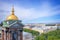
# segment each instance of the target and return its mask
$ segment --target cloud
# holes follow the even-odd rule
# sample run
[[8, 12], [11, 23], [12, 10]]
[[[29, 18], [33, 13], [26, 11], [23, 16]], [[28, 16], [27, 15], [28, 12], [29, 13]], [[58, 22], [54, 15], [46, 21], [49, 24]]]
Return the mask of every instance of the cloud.
[[[16, 5], [14, 5], [15, 11], [16, 16], [17, 15], [20, 20], [31, 20], [42, 17], [47, 17], [55, 15], [59, 13], [60, 13], [60, 10], [55, 10], [59, 7], [60, 8], [59, 6], [57, 7], [52, 8], [50, 4], [45, 2], [43, 3], [42, 4], [39, 9], [35, 8], [26, 8]], [[0, 7], [4, 12], [2, 14], [0, 11], [1, 15], [0, 16], [6, 18], [6, 16], [10, 15], [12, 6], [12, 4], [8, 3], [1, 3], [3, 4], [2, 7]]]
[[60, 19], [56, 19], [58, 20], [52, 20], [44, 21], [40, 21], [43, 23], [60, 23]]
[[[16, 11], [15, 9], [16, 12], [14, 12], [18, 14], [15, 14], [19, 16], [17, 17], [21, 17], [22, 19], [29, 20], [35, 19], [41, 17], [47, 17], [55, 15], [59, 13], [60, 13], [60, 11], [54, 11], [53, 9], [46, 7], [46, 9], [41, 9], [37, 11], [35, 8], [25, 9], [26, 8], [15, 7]], [[19, 14], [20, 14], [21, 15], [19, 15]]]

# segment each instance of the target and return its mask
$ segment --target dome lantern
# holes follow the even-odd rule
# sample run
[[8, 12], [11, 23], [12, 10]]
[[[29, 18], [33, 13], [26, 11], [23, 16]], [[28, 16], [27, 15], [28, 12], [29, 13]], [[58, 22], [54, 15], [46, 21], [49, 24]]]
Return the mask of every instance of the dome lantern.
[[12, 15], [14, 15], [14, 5], [12, 8]]
[[6, 20], [18, 20], [18, 18], [14, 13], [14, 5], [12, 8], [12, 12], [10, 16], [8, 16]]

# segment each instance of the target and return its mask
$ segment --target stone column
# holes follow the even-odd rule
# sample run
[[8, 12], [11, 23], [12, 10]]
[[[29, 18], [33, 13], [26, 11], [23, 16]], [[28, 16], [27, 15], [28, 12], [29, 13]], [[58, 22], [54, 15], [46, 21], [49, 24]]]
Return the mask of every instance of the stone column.
[[4, 40], [4, 30], [2, 30], [2, 40]]
[[6, 40], [7, 40], [7, 29], [5, 32]]
[[9, 31], [7, 37], [8, 39], [9, 40]]
[[9, 40], [9, 34], [10, 34], [8, 29], [7, 36], [7, 40]]
[[9, 28], [6, 28], [6, 40], [9, 40]]
[[17, 38], [17, 40], [18, 40], [18, 31], [16, 32]]
[[8, 36], [8, 40], [10, 40], [11, 36], [11, 32], [9, 28]]
[[13, 40], [11, 38], [11, 31], [9, 31], [9, 40]]
[[21, 29], [20, 32], [20, 40], [23, 40], [23, 33]]
[[18, 31], [18, 40], [20, 40], [20, 31]]
[[9, 40], [9, 33], [7, 31], [7, 40]]

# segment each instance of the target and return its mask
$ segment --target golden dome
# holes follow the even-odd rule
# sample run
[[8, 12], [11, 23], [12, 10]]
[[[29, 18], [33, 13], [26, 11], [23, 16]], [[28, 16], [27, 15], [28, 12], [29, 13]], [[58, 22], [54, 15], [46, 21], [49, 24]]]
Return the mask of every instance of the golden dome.
[[14, 6], [12, 9], [12, 14], [9, 16], [8, 16], [6, 20], [18, 20], [18, 18], [14, 13]]

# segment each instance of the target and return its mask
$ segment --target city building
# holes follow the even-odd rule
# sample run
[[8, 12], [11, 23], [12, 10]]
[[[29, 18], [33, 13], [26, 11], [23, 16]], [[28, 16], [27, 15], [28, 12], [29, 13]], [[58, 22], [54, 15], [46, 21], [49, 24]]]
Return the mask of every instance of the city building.
[[42, 33], [46, 33], [50, 31], [57, 30], [55, 29], [60, 29], [60, 24], [47, 24], [39, 23], [35, 23], [33, 24], [26, 24], [23, 28], [29, 29], [37, 31], [41, 34]]
[[14, 8], [13, 6], [11, 15], [6, 18], [6, 21], [5, 19], [2, 23], [1, 21], [0, 32], [0, 40], [23, 40], [23, 29], [24, 25], [22, 24], [21, 20], [17, 19], [19, 18], [14, 14]]

